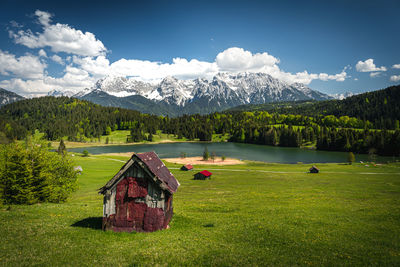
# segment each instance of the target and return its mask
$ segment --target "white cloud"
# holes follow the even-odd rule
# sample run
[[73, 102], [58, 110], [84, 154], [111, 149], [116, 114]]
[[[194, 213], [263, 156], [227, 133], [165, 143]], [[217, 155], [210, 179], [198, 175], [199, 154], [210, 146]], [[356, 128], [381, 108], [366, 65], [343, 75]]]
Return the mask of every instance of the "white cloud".
[[17, 44], [21, 44], [30, 48], [37, 48], [50, 47], [53, 52], [64, 52], [84, 56], [96, 56], [106, 54], [106, 49], [103, 43], [95, 37], [94, 33], [88, 32], [84, 33], [80, 30], [75, 29], [66, 24], [50, 24], [51, 20], [51, 14], [38, 10], [35, 13], [40, 23], [43, 27], [43, 33], [34, 33], [30, 30], [9, 31], [10, 36]]
[[294, 74], [282, 71], [279, 67], [280, 60], [277, 58], [265, 52], [253, 54], [249, 51], [236, 47], [229, 48], [218, 54], [215, 61], [218, 67], [218, 71], [242, 72], [246, 71], [251, 72], [261, 72], [269, 74], [274, 77], [290, 83], [300, 83], [309, 84], [312, 80], [319, 79], [323, 81], [333, 80], [338, 81], [344, 81], [347, 77], [346, 68], [344, 68], [342, 72], [338, 74], [331, 75], [324, 73], [317, 74], [309, 73], [305, 70], [302, 72], [298, 72]]
[[379, 76], [381, 73], [382, 72], [371, 72], [370, 75], [370, 77], [374, 78]]
[[72, 62], [78, 65], [84, 70], [93, 75], [93, 76], [100, 77], [110, 74], [110, 63], [108, 59], [107, 60], [105, 56], [99, 56], [95, 58], [89, 57], [84, 57], [84, 58], [76, 56], [72, 56]]
[[391, 67], [395, 69], [400, 69], [400, 64], [395, 64]]
[[372, 72], [385, 71], [387, 70], [386, 67], [382, 66], [380, 67], [376, 67], [376, 66], [373, 61], [375, 61], [372, 59], [368, 59], [364, 61], [358, 61], [358, 63], [356, 65], [356, 70], [360, 72]]
[[0, 87], [1, 87], [25, 96], [30, 97], [46, 95], [49, 91], [54, 90], [67, 90], [77, 92], [82, 89], [87, 88], [92, 86], [96, 80], [89, 75], [86, 71], [70, 66], [66, 66], [65, 73], [62, 77], [58, 78], [47, 76], [37, 79], [24, 80], [19, 78], [12, 78], [14, 79], [0, 81]]
[[354, 78], [354, 81], [358, 81], [358, 78]]
[[39, 23], [45, 27], [48, 27], [50, 24], [52, 15], [49, 13], [44, 11], [36, 10], [35, 12], [35, 16], [37, 16]]
[[400, 81], [400, 75], [394, 75], [390, 77], [390, 81], [396, 82]]
[[51, 58], [53, 61], [61, 65], [64, 65], [64, 61], [63, 60], [60, 56], [56, 55], [53, 55]]
[[247, 71], [256, 70], [265, 67], [273, 67], [279, 63], [279, 59], [272, 56], [265, 52], [261, 53], [252, 54], [250, 51], [246, 51], [242, 48], [232, 47], [218, 54], [216, 58], [216, 62], [218, 66], [221, 71], [229, 71], [233, 72], [240, 71]]
[[47, 53], [42, 49], [40, 49], [38, 53], [39, 57], [47, 57]]
[[10, 75], [14, 75], [19, 78], [35, 79], [43, 77], [44, 70], [47, 66], [46, 64], [40, 61], [38, 57], [28, 54], [24, 56], [18, 57], [14, 55], [7, 52], [0, 51], [0, 74], [8, 76]]
[[103, 56], [99, 56], [95, 58], [87, 57], [82, 58], [80, 57], [74, 56], [72, 61], [84, 70], [96, 77], [101, 77], [106, 75], [125, 76], [135, 77], [139, 80], [151, 81], [155, 80], [159, 80], [167, 76], [174, 76], [181, 79], [194, 79], [199, 77], [210, 78], [218, 72], [218, 69], [216, 64], [193, 59], [189, 61], [183, 58], [174, 58], [171, 64], [169, 63], [164, 63], [140, 60], [128, 59], [124, 59], [124, 58], [110, 64], [109, 60]]
[[19, 78], [12, 78], [14, 79], [0, 81], [0, 87], [24, 96], [28, 97], [39, 96], [47, 94], [47, 92], [51, 91], [54, 87], [48, 84], [44, 83], [44, 79], [32, 80], [23, 80]]

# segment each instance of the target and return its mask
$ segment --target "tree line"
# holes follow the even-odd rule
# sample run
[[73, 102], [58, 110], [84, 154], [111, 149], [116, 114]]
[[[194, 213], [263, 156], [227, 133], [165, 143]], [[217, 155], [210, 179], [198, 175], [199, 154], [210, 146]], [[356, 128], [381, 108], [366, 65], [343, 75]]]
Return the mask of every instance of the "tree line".
[[374, 129], [374, 124], [368, 120], [352, 117], [345, 115], [340, 116], [315, 114], [314, 116], [298, 114], [285, 114], [263, 111], [247, 112], [240, 111], [202, 115], [185, 115], [178, 117], [159, 116], [140, 113], [136, 111], [112, 107], [103, 107], [87, 101], [64, 97], [57, 98], [51, 97], [42, 97], [16, 102], [5, 106], [0, 109], [0, 140], [23, 139], [26, 135], [31, 134], [37, 129], [44, 133], [47, 140], [59, 140], [64, 137], [72, 141], [85, 141], [92, 138], [97, 138], [116, 130], [130, 130], [130, 134], [127, 138], [127, 142], [139, 142], [145, 140], [151, 141], [157, 130], [190, 140], [211, 141], [214, 134], [229, 135], [229, 141], [236, 142], [295, 147], [309, 144], [316, 144], [316, 148], [322, 150], [351, 151], [359, 153], [368, 153], [370, 149], [375, 149], [377, 154], [390, 156], [399, 154], [399, 130], [396, 124], [393, 130], [379, 129]]

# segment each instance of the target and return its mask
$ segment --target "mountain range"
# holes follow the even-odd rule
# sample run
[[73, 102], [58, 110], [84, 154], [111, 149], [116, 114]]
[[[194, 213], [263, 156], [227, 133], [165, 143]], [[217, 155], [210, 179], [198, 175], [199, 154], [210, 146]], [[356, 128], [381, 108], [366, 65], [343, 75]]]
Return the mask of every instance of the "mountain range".
[[151, 83], [139, 81], [131, 78], [108, 76], [97, 81], [93, 87], [85, 89], [77, 93], [52, 91], [49, 95], [58, 96], [62, 95], [71, 96], [90, 101], [105, 106], [112, 106], [138, 110], [142, 112], [160, 115], [178, 116], [184, 114], [206, 114], [211, 112], [220, 111], [236, 106], [246, 104], [258, 104], [285, 101], [314, 100], [321, 100], [332, 99], [332, 97], [312, 89], [300, 83], [288, 84], [264, 73], [241, 73], [235, 74], [219, 73], [210, 80], [200, 78], [193, 80], [180, 80], [174, 77], [167, 77], [158, 83]]

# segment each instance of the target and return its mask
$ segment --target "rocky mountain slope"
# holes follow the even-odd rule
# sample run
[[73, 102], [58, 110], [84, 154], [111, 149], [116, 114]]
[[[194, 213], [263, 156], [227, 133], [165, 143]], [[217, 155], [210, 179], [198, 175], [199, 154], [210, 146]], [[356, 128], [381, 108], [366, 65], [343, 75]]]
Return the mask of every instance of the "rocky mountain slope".
[[290, 85], [264, 73], [243, 73], [235, 74], [219, 73], [210, 80], [203, 79], [187, 80], [180, 80], [174, 77], [166, 77], [159, 84], [147, 83], [130, 78], [108, 76], [98, 81], [92, 88], [86, 89], [74, 95], [75, 97], [91, 101], [106, 106], [114, 106], [140, 110], [146, 113], [175, 116], [177, 115], [198, 113], [203, 114], [222, 110], [239, 105], [248, 104], [258, 104], [285, 101], [314, 100], [321, 100], [332, 99], [327, 95], [313, 90], [302, 84], [296, 83]]
[[25, 98], [17, 94], [10, 91], [6, 90], [2, 88], [0, 88], [0, 106], [1, 106], [14, 102], [24, 99]]

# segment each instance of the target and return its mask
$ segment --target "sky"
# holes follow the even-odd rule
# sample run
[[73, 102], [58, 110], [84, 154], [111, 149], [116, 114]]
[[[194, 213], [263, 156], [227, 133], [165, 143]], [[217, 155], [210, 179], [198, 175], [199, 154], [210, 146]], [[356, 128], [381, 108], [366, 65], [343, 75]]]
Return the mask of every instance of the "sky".
[[337, 1], [225, 1], [221, 0], [207, 1], [83, 1], [37, 1], [2, 0], [0, 15], [0, 87], [28, 97], [45, 95], [52, 90], [77, 92], [85, 88], [90, 88], [99, 79], [107, 75], [130, 77], [144, 81], [157, 82], [167, 76], [174, 76], [181, 79], [194, 79], [199, 77], [209, 79], [219, 72], [263, 72], [288, 83], [301, 82], [316, 90], [330, 94], [349, 92], [358, 93], [380, 89], [400, 83], [400, 1], [353, 1], [349, 0]]

